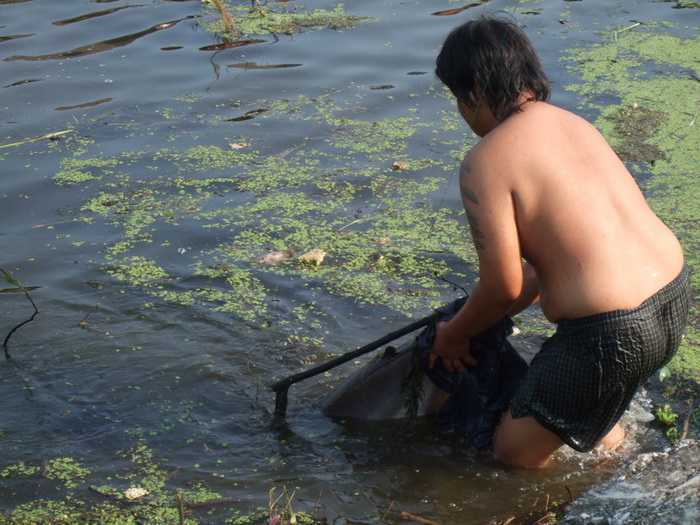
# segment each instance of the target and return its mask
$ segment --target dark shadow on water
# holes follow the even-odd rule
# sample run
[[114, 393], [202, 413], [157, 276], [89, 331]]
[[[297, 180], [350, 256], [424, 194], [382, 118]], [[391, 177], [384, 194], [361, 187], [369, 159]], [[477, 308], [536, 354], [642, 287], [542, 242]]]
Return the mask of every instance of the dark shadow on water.
[[112, 14], [125, 9], [136, 7], [141, 7], [136, 5], [128, 5], [126, 6], [116, 7], [111, 9], [103, 10], [67, 19], [52, 22], [53, 25], [59, 26], [63, 26], [103, 16]]
[[143, 37], [165, 29], [168, 29], [185, 20], [196, 18], [196, 16], [189, 16], [182, 19], [172, 21], [155, 25], [145, 30], [120, 37], [102, 41], [76, 48], [72, 50], [42, 55], [16, 55], [5, 58], [4, 61], [15, 61], [19, 60], [28, 61], [60, 60], [87, 56], [107, 51], [128, 45]]

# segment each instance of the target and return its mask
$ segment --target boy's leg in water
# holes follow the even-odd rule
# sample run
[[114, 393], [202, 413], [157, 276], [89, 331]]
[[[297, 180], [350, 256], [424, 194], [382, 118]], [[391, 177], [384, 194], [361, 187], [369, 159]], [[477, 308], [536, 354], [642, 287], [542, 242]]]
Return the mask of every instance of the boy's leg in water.
[[612, 430], [602, 439], [598, 446], [599, 447], [609, 451], [613, 451], [614, 450], [621, 445], [624, 440], [626, 435], [619, 423], [616, 423]]
[[[514, 466], [533, 468], [539, 468], [547, 465], [552, 454], [561, 447], [564, 443], [557, 435], [543, 427], [531, 416], [513, 419], [509, 410], [505, 414], [495, 434], [493, 446], [494, 454], [499, 461]], [[613, 428], [601, 441], [599, 446], [608, 450], [613, 450], [621, 444], [625, 437], [625, 433], [618, 422]]]
[[493, 444], [493, 450], [496, 457], [501, 462], [514, 466], [534, 468], [546, 466], [551, 455], [565, 443], [557, 435], [543, 427], [531, 416], [527, 416], [516, 419], [512, 418], [510, 409], [504, 415], [499, 426], [496, 431]]

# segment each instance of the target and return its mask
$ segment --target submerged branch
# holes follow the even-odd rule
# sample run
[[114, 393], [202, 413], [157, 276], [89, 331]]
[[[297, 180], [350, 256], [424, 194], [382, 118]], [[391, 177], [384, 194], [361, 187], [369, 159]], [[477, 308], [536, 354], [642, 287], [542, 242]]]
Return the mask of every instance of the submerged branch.
[[10, 358], [8, 347], [9, 340], [15, 331], [24, 325], [34, 320], [34, 319], [39, 312], [39, 310], [33, 300], [28, 293], [29, 288], [23, 286], [7, 272], [0, 267], [0, 270], [4, 275], [7, 282], [17, 287], [28, 299], [34, 309], [34, 311], [30, 318], [17, 325], [9, 331], [3, 342], [3, 347], [6, 359]]

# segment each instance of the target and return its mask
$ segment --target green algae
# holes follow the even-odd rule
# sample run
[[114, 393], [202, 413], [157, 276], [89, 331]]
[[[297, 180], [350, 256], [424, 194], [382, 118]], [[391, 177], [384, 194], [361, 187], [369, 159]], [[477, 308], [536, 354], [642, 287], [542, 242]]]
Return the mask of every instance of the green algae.
[[109, 168], [114, 168], [120, 163], [120, 159], [112, 158], [87, 158], [83, 159], [72, 157], [67, 157], [62, 160], [59, 166], [59, 171], [55, 174], [53, 178], [56, 183], [60, 185], [76, 185], [96, 178], [108, 176], [115, 172]]
[[169, 279], [169, 275], [153, 261], [140, 256], [134, 256], [130, 257], [126, 257], [113, 268], [108, 270], [109, 273], [120, 280], [128, 282], [136, 286], [150, 287], [164, 282]]
[[[664, 25], [649, 25], [622, 32], [609, 31], [609, 37], [599, 44], [583, 49], [571, 49], [564, 59], [582, 82], [567, 88], [586, 95], [585, 111], [597, 111], [596, 125], [621, 155], [639, 182], [651, 207], [676, 233], [683, 246], [687, 262], [692, 270], [691, 278], [693, 290], [698, 290], [700, 269], [700, 206], [700, 181], [697, 176], [700, 136], [700, 127], [696, 121], [700, 111], [698, 104], [700, 97], [700, 65], [697, 59], [700, 54], [700, 41], [697, 37], [683, 38], [675, 36]], [[670, 366], [672, 371], [700, 380], [700, 314], [697, 292], [693, 292], [690, 322], [685, 339]], [[611, 96], [616, 98], [615, 103], [610, 103]]]
[[696, 9], [700, 9], [700, 3], [698, 2], [683, 0], [663, 0], [666, 2], [675, 2], [676, 5], [673, 6], [673, 8], [678, 9], [690, 9], [694, 8]]
[[[189, 507], [206, 506], [208, 502], [219, 503], [221, 495], [211, 490], [203, 483], [195, 483], [176, 492], [165, 487], [171, 473], [160, 467], [162, 462], [144, 442], [137, 442], [130, 446], [117, 452], [115, 457], [124, 459], [122, 470], [115, 470], [108, 483], [89, 485], [89, 479], [96, 475], [71, 458], [56, 458], [49, 460], [42, 466], [30, 466], [20, 463], [5, 468], [0, 474], [0, 478], [31, 481], [39, 479], [41, 484], [52, 484], [55, 491], [66, 491], [67, 497], [62, 501], [34, 497], [31, 501], [17, 505], [11, 512], [4, 513], [3, 522], [14, 525], [45, 524], [85, 524], [98, 523], [103, 525], [136, 523], [165, 524], [180, 523], [177, 495], [181, 497]], [[133, 497], [129, 494], [130, 490], [145, 489], [144, 496]], [[192, 525], [200, 522], [188, 516], [183, 522]], [[41, 470], [41, 478], [36, 477]]]
[[[267, 108], [255, 116], [261, 127], [285, 125], [292, 119], [319, 131], [316, 137], [297, 137], [292, 145], [274, 147], [275, 136], [239, 136], [225, 144], [208, 144], [186, 136], [187, 148], [177, 149], [178, 140], [166, 148], [106, 154], [97, 147], [65, 141], [66, 158], [62, 161], [55, 182], [79, 188], [87, 197], [74, 219], [90, 227], [111, 229], [115, 234], [90, 243], [102, 254], [101, 266], [113, 279], [140, 289], [150, 298], [182, 305], [202, 305], [258, 325], [268, 324], [276, 295], [275, 275], [286, 279], [290, 286], [304, 286], [318, 301], [328, 294], [360, 304], [382, 307], [410, 316], [443, 303], [447, 286], [435, 276], [453, 273], [455, 281], [465, 278], [460, 268], [477, 260], [466, 238], [461, 210], [440, 207], [438, 201], [447, 180], [438, 173], [454, 172], [462, 141], [452, 137], [445, 144], [456, 149], [447, 155], [426, 157], [410, 156], [411, 144], [436, 134], [461, 134], [457, 115], [444, 113], [434, 122], [423, 121], [411, 107], [400, 117], [377, 120], [358, 101], [369, 95], [365, 86], [357, 86], [348, 92], [329, 91], [321, 95], [254, 101], [249, 105]], [[280, 337], [304, 340], [303, 331], [322, 324], [323, 310], [302, 308], [303, 298], [291, 298], [291, 306], [278, 320], [287, 332]], [[213, 243], [194, 250], [172, 245], [161, 232], [168, 230], [168, 238], [180, 238], [177, 232], [194, 229]], [[322, 249], [329, 255], [321, 266], [311, 268], [298, 264], [296, 257], [312, 249]], [[295, 255], [275, 265], [260, 263], [261, 255], [275, 250]], [[228, 125], [218, 114], [201, 117], [209, 125]], [[444, 96], [444, 91], [429, 89], [430, 96]], [[74, 235], [69, 242], [86, 244]]]
[[361, 22], [372, 20], [367, 17], [346, 14], [343, 3], [338, 4], [332, 9], [319, 9], [307, 10], [303, 5], [295, 3], [290, 6], [281, 2], [273, 4], [262, 4], [255, 2], [252, 7], [236, 5], [226, 0], [225, 5], [234, 22], [236, 34], [232, 34], [220, 18], [218, 12], [211, 5], [207, 8], [211, 13], [212, 19], [204, 24], [207, 30], [233, 40], [257, 35], [274, 34], [280, 34], [291, 35], [312, 30], [327, 29], [351, 29], [357, 27]]

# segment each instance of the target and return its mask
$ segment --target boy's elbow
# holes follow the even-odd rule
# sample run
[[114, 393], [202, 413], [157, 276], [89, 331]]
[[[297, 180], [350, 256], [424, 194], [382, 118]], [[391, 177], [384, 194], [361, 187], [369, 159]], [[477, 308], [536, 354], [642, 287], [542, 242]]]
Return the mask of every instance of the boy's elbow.
[[507, 290], [502, 294], [494, 297], [495, 301], [502, 305], [503, 308], [510, 310], [518, 301], [520, 297], [520, 293], [515, 293], [511, 290]]
[[523, 284], [522, 280], [512, 279], [514, 280], [494, 280], [490, 282], [482, 278], [481, 280], [485, 285], [485, 287], [489, 292], [492, 301], [494, 301], [505, 306], [510, 306], [516, 302], [521, 297], [523, 290]]

